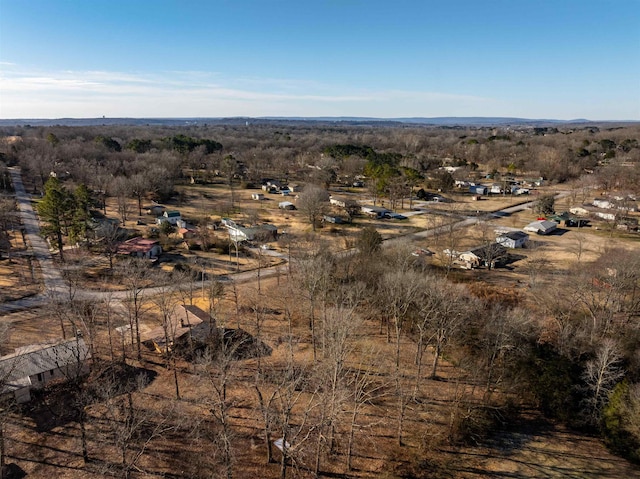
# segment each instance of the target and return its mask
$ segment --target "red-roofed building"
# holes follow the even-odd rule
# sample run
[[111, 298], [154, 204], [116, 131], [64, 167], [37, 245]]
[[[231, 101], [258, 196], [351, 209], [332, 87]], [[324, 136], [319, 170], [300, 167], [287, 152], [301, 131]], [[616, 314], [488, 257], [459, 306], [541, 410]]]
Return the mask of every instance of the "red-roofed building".
[[148, 239], [141, 237], [135, 237], [120, 244], [117, 250], [117, 254], [149, 259], [158, 257], [163, 252], [158, 240]]

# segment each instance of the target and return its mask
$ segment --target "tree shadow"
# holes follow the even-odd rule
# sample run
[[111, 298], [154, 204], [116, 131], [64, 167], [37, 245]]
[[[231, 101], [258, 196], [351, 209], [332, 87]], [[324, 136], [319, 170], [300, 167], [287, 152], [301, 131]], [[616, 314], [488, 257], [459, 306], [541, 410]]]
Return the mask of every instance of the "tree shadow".
[[233, 360], [241, 360], [268, 356], [272, 354], [273, 349], [261, 340], [256, 338], [246, 331], [240, 328], [236, 329], [228, 328], [211, 328], [210, 324], [205, 322], [191, 328], [190, 332], [182, 337], [176, 342], [175, 351], [189, 361], [197, 361], [204, 355], [208, 353], [215, 357], [222, 350], [228, 352]]
[[129, 365], [123, 362], [107, 363], [103, 368], [96, 368], [88, 377], [79, 380], [53, 383], [42, 390], [32, 392], [32, 400], [18, 408], [22, 415], [31, 419], [37, 432], [50, 432], [55, 428], [80, 420], [85, 406], [100, 402], [103, 395], [99, 392], [107, 385], [117, 395], [136, 391], [152, 382], [158, 374], [154, 371]]
[[0, 478], [1, 477], [4, 479], [20, 479], [25, 478], [27, 474], [21, 467], [14, 463], [6, 464], [2, 467]]

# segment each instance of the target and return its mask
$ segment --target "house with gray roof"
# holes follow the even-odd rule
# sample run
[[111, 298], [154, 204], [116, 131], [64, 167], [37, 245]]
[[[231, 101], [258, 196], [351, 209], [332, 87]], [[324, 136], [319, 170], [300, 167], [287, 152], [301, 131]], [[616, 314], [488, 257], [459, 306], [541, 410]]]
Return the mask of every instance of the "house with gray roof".
[[30, 402], [31, 396], [30, 392], [35, 389], [43, 389], [46, 385], [55, 380], [72, 380], [89, 373], [88, 359], [92, 356], [82, 337], [50, 343], [36, 344], [18, 348], [11, 354], [0, 357], [0, 394], [5, 395], [12, 394], [18, 403]]
[[544, 220], [537, 220], [526, 225], [522, 230], [542, 235], [548, 234], [557, 229], [558, 224], [554, 221]]
[[521, 248], [526, 245], [529, 239], [529, 234], [519, 231], [510, 231], [504, 233], [500, 235], [496, 238], [496, 242], [504, 247], [513, 249], [516, 248]]

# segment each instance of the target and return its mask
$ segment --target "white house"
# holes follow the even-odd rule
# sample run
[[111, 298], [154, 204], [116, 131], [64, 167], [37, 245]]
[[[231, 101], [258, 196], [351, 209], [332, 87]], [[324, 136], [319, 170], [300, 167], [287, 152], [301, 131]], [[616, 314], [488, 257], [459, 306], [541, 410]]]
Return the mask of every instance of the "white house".
[[574, 207], [569, 209], [569, 212], [574, 215], [581, 216], [587, 216], [589, 213], [590, 212], [586, 209], [582, 207]]
[[28, 402], [31, 398], [30, 391], [34, 389], [41, 389], [54, 380], [64, 379], [68, 380], [77, 378], [90, 372], [87, 360], [91, 357], [90, 352], [83, 339], [79, 338], [75, 338], [51, 343], [36, 344], [18, 348], [11, 354], [0, 357], [0, 391], [3, 395], [12, 394], [18, 403]]
[[331, 195], [329, 201], [331, 205], [332, 205], [345, 208], [344, 207], [346, 206], [348, 200], [344, 198], [332, 196]]
[[597, 207], [599, 208], [608, 209], [613, 209], [615, 205], [609, 200], [605, 199], [594, 199], [593, 203], [592, 204]]
[[609, 221], [614, 221], [616, 218], [616, 214], [614, 213], [600, 211], [596, 211], [595, 213], [594, 211], [594, 215], [602, 219]]
[[227, 225], [230, 237], [231, 240], [237, 242], [248, 241], [252, 241], [256, 239], [259, 239], [263, 241], [269, 241], [275, 239], [277, 235], [277, 227], [270, 224], [263, 224], [247, 227], [242, 225], [234, 224], [233, 226]]
[[524, 227], [523, 230], [528, 232], [537, 233], [535, 234], [545, 235], [550, 233], [556, 229], [559, 224], [553, 221], [543, 220], [538, 220], [533, 222], [532, 222]]
[[523, 232], [517, 231], [511, 231], [500, 235], [496, 239], [496, 243], [508, 248], [519, 248], [523, 247], [527, 243], [529, 239], [529, 235]]
[[156, 223], [160, 225], [165, 222], [167, 222], [175, 226], [182, 218], [180, 212], [176, 210], [170, 211], [165, 211], [163, 215], [157, 218]]

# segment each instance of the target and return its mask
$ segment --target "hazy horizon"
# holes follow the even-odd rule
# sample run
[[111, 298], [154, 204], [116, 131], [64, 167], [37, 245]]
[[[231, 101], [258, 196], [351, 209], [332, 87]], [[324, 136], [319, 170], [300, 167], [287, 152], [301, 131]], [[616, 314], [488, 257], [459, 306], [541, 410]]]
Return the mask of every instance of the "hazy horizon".
[[356, 0], [312, 2], [242, 0], [231, 2], [179, 2], [170, 0], [102, 1], [0, 0], [0, 119], [122, 118], [335, 117], [379, 118], [500, 117], [535, 119], [610, 121], [640, 121], [640, 53], [640, 2], [634, 0], [496, 1], [486, 4], [469, 0], [448, 2], [410, 1], [389, 2]]

